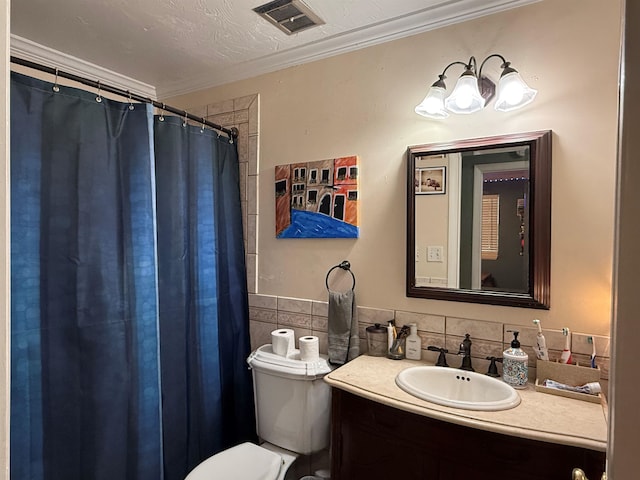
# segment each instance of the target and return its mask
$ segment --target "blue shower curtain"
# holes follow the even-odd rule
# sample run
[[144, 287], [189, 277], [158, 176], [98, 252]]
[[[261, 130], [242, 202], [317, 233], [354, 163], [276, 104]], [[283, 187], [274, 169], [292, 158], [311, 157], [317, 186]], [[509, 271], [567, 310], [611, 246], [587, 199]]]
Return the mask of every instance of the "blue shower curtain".
[[[176, 138], [187, 145], [173, 145], [156, 136], [150, 106], [114, 102], [84, 91], [63, 87], [54, 93], [53, 84], [11, 73], [11, 249], [12, 290], [11, 477], [17, 479], [182, 480], [188, 469], [224, 446], [252, 436], [252, 391], [243, 360], [248, 352], [246, 298], [240, 217], [226, 218], [239, 210], [239, 197], [228, 182], [237, 174], [237, 152], [209, 132], [209, 149], [196, 149], [189, 140], [193, 130], [168, 118], [165, 125], [183, 128]], [[209, 166], [211, 180], [203, 180], [193, 165]], [[173, 176], [175, 169], [184, 169], [195, 183]], [[190, 160], [176, 154], [187, 150]]]
[[156, 117], [154, 129], [156, 156], [159, 288], [164, 443], [166, 479], [182, 480], [188, 472], [210, 454], [255, 436], [252, 395], [248, 393], [251, 380], [245, 361], [250, 348], [247, 326], [247, 299], [237, 155], [235, 145], [211, 131], [192, 126], [183, 126], [182, 120], [175, 117]]

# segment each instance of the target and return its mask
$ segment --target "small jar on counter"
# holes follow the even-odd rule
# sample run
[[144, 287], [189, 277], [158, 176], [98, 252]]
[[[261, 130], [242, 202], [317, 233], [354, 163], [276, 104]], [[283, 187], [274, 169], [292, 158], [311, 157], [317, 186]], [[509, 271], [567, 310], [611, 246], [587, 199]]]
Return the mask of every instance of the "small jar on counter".
[[388, 339], [387, 328], [378, 323], [375, 324], [366, 328], [366, 332], [368, 351], [368, 355], [382, 357], [387, 355], [388, 351]]

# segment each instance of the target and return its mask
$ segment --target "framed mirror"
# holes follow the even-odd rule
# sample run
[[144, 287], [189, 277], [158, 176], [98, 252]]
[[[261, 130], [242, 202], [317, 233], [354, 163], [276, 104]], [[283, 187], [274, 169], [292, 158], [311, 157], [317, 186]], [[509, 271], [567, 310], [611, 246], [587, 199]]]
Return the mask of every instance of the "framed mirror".
[[551, 180], [551, 131], [539, 131], [408, 147], [407, 156], [407, 230], [406, 295], [410, 297], [545, 309], [550, 307]]

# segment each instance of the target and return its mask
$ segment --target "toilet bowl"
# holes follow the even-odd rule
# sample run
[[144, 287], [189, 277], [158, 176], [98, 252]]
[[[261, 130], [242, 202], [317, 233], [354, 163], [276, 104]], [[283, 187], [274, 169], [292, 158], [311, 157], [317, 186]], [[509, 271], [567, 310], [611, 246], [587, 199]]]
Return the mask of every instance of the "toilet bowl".
[[284, 480], [288, 469], [298, 456], [295, 454], [268, 444], [257, 445], [247, 442], [228, 449], [210, 457], [189, 473], [185, 480], [211, 480], [215, 479], [234, 480]]
[[212, 456], [204, 461], [191, 471], [185, 480], [282, 480], [299, 455], [309, 455], [327, 448], [329, 444], [330, 388], [322, 379], [331, 369], [326, 356], [321, 355], [316, 362], [304, 362], [299, 359], [299, 350], [295, 350], [285, 357], [275, 354], [269, 343], [252, 352], [247, 361], [252, 371], [256, 417], [257, 435], [265, 442], [258, 446], [252, 443], [243, 443]]

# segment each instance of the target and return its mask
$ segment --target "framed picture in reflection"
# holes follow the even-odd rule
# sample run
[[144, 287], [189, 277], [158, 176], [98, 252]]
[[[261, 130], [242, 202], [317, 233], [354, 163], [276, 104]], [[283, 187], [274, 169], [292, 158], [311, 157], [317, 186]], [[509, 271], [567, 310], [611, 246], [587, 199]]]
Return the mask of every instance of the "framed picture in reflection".
[[439, 166], [437, 167], [419, 168], [415, 170], [415, 194], [446, 194], [446, 166]]

